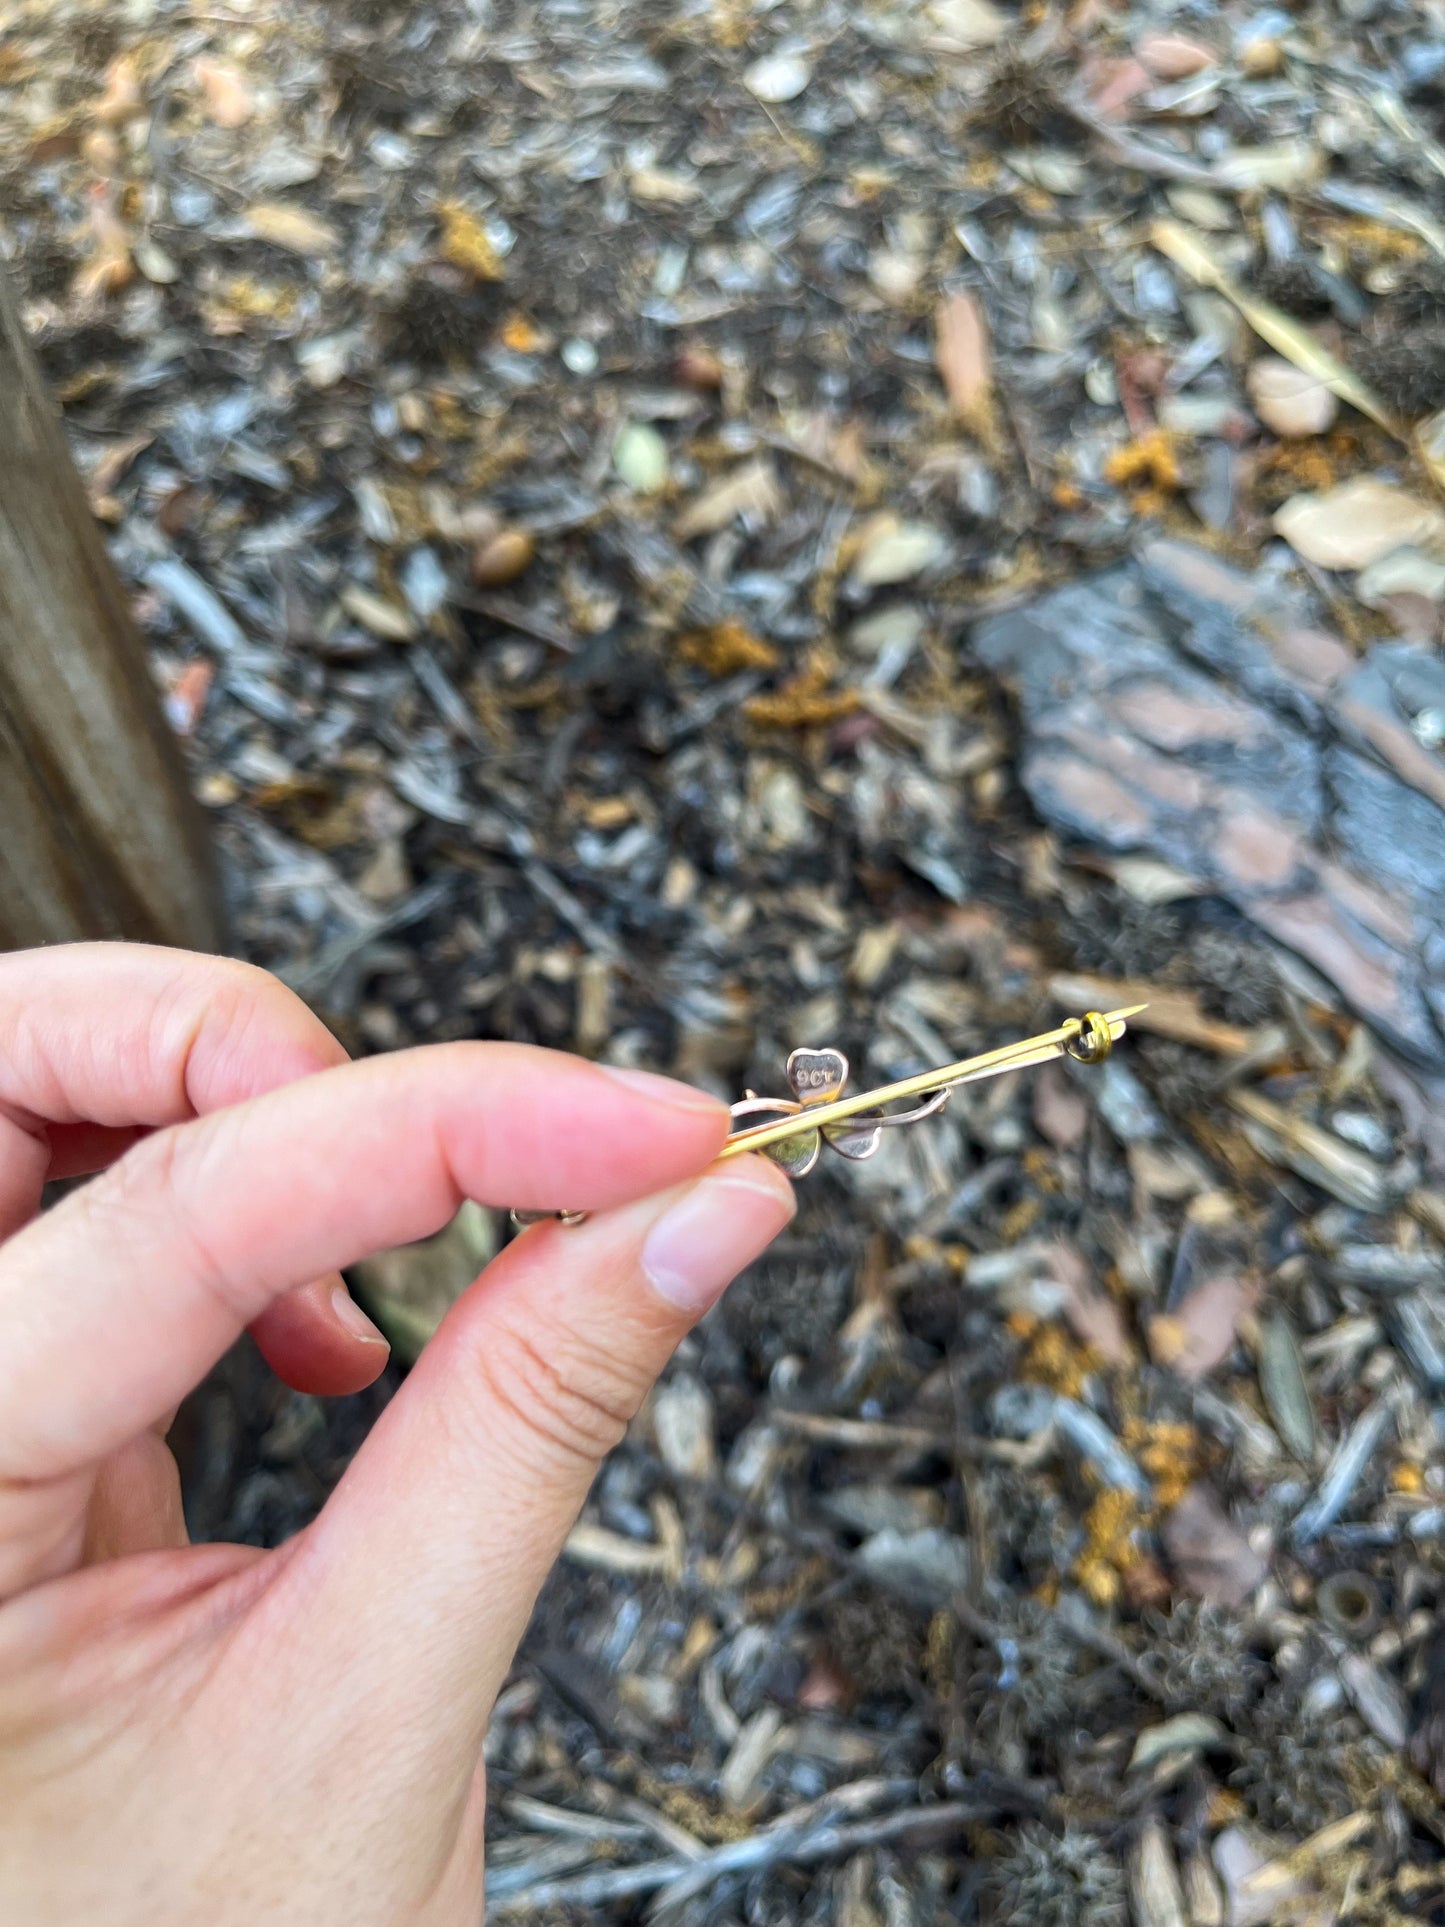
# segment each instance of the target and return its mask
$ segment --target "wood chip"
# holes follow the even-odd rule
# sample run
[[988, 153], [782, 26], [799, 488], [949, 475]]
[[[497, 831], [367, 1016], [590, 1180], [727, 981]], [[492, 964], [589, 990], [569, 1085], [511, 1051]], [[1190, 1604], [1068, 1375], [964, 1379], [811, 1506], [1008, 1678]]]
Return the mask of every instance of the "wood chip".
[[303, 208], [286, 203], [254, 203], [246, 212], [244, 218], [246, 228], [253, 237], [302, 256], [319, 257], [334, 253], [340, 245], [341, 235], [332, 224]]
[[995, 432], [990, 345], [987, 321], [978, 297], [967, 291], [942, 296], [935, 311], [935, 351], [938, 368], [951, 406], [958, 419], [985, 442], [992, 442]]

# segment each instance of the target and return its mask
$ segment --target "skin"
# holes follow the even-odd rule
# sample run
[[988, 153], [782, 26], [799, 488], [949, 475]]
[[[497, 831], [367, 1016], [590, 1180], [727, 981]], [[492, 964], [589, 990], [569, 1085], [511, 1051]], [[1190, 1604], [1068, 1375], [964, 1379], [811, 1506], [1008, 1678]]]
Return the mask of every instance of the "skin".
[[[477, 1927], [483, 1890], [483, 1736], [535, 1598], [597, 1471], [685, 1331], [792, 1216], [791, 1192], [777, 1168], [755, 1157], [709, 1168], [728, 1128], [722, 1104], [661, 1078], [627, 1081], [576, 1058], [503, 1044], [449, 1044], [356, 1063], [277, 981], [244, 965], [142, 947], [93, 945], [0, 956], [0, 1919], [40, 1927], [247, 1927], [300, 1920], [312, 1927]], [[319, 1394], [360, 1389], [385, 1366], [386, 1344], [347, 1297], [337, 1267], [441, 1228], [462, 1201], [595, 1213], [583, 1227], [537, 1226], [512, 1243], [457, 1304], [315, 1522], [277, 1551], [186, 1544], [175, 1465], [163, 1438], [177, 1403], [246, 1328], [286, 1383]], [[41, 1217], [46, 1178], [100, 1172]]]

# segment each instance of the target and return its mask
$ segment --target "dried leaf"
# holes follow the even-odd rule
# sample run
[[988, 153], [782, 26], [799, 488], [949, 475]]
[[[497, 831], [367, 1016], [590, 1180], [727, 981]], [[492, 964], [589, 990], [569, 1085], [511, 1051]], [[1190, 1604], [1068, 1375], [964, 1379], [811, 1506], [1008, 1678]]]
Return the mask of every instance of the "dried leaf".
[[123, 290], [134, 278], [130, 233], [116, 210], [113, 190], [109, 185], [97, 183], [91, 188], [88, 211], [88, 224], [92, 246], [90, 257], [75, 279], [75, 292], [81, 299], [95, 299]]
[[1156, 1318], [1150, 1325], [1150, 1348], [1157, 1360], [1188, 1380], [1197, 1381], [1224, 1361], [1233, 1349], [1241, 1317], [1254, 1308], [1258, 1295], [1258, 1281], [1233, 1275], [1209, 1278], [1192, 1291], [1172, 1316]]
[[756, 526], [772, 521], [781, 510], [783, 502], [771, 459], [758, 457], [743, 465], [705, 491], [684, 510], [674, 528], [675, 540], [686, 543], [699, 535], [715, 533], [741, 516]]
[[1321, 382], [1341, 400], [1358, 409], [1398, 438], [1405, 439], [1405, 431], [1382, 401], [1358, 376], [1321, 344], [1310, 331], [1280, 309], [1245, 292], [1219, 264], [1202, 236], [1180, 223], [1159, 220], [1151, 228], [1151, 243], [1200, 285], [1213, 288], [1231, 302], [1260, 337], [1295, 366]]
[[1224, 1512], [1210, 1488], [1198, 1484], [1187, 1491], [1164, 1523], [1161, 1536], [1167, 1553], [1182, 1584], [1199, 1597], [1233, 1609], [1242, 1607], [1266, 1576], [1267, 1567]]
[[1391, 1201], [1388, 1174], [1373, 1160], [1325, 1130], [1296, 1117], [1253, 1090], [1235, 1090], [1228, 1095], [1231, 1105], [1244, 1117], [1246, 1134], [1262, 1156], [1283, 1164], [1346, 1203], [1366, 1212], [1383, 1211]]
[[991, 442], [995, 434], [990, 345], [987, 321], [979, 299], [967, 291], [942, 296], [935, 311], [935, 348], [937, 364], [950, 404], [958, 418], [985, 442]]
[[1093, 1283], [1088, 1265], [1080, 1252], [1073, 1246], [1060, 1243], [1050, 1247], [1046, 1263], [1048, 1274], [1063, 1291], [1062, 1311], [1076, 1338], [1099, 1353], [1108, 1363], [1119, 1365], [1131, 1362], [1133, 1354], [1119, 1309], [1111, 1298]]
[[1271, 1314], [1262, 1324], [1258, 1358], [1259, 1381], [1266, 1409], [1284, 1445], [1296, 1459], [1307, 1465], [1313, 1458], [1316, 1436], [1313, 1409], [1297, 1340], [1287, 1316], [1281, 1311]]

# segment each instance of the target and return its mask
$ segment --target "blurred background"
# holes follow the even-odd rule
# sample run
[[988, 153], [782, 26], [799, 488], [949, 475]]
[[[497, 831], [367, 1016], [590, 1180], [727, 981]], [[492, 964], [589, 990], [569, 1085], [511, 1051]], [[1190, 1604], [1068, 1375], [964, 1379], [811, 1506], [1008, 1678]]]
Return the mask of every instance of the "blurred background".
[[[598, 1482], [493, 1724], [490, 1912], [500, 1920], [1095, 1926], [1440, 1919], [1445, 1652], [1436, 1640], [1445, 1516], [1445, 491], [1445, 8], [1374, 0], [1276, 7], [941, 0], [309, 0], [14, 0], [0, 7], [0, 254], [219, 856], [227, 944], [285, 977], [358, 1053], [456, 1037], [508, 1037], [774, 1094], [793, 1045], [836, 1045], [875, 1083], [1123, 1002], [1150, 1008], [1110, 1063], [985, 1083], [860, 1166], [824, 1158], [791, 1231], [692, 1338]], [[308, 1518], [445, 1307], [510, 1231], [470, 1206], [443, 1237], [363, 1266], [354, 1286], [398, 1346], [384, 1386], [334, 1406], [286, 1392], [242, 1349], [189, 1406], [180, 1436], [194, 1532], [274, 1543]]]

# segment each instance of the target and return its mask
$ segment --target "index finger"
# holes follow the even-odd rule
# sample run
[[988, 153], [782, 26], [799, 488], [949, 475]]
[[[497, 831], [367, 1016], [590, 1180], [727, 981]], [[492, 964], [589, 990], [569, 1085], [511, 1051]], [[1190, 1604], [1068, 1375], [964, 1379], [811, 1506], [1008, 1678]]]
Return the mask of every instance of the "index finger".
[[703, 1168], [722, 1146], [729, 1116], [723, 1103], [680, 1084], [525, 1046], [454, 1043], [349, 1064], [155, 1136], [0, 1249], [0, 1481], [56, 1480], [94, 1463], [177, 1403], [236, 1337], [285, 1290], [318, 1273], [440, 1229], [464, 1199], [536, 1210], [599, 1209], [664, 1189]]

